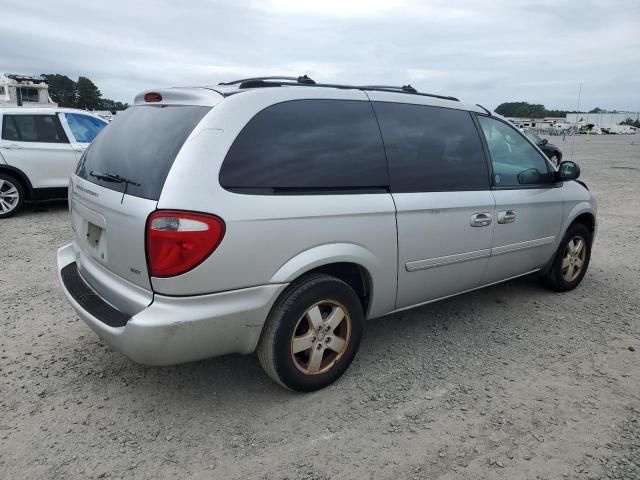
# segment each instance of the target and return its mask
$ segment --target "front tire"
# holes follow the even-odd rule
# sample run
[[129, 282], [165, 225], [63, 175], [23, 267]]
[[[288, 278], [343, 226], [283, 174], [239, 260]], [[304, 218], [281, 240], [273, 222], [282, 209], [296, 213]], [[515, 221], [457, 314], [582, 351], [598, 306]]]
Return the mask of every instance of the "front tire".
[[10, 217], [20, 210], [24, 201], [25, 194], [22, 185], [13, 177], [0, 172], [0, 219]]
[[266, 373], [281, 386], [298, 392], [309, 392], [326, 387], [339, 378], [347, 369], [356, 355], [363, 334], [364, 315], [360, 300], [352, 288], [344, 282], [334, 277], [322, 274], [311, 274], [292, 284], [283, 294], [273, 307], [263, 330], [257, 350], [259, 360]]
[[547, 274], [543, 277], [543, 283], [549, 288], [558, 292], [563, 292], [571, 290], [575, 288], [580, 284], [586, 273], [590, 260], [592, 241], [592, 235], [588, 228], [582, 224], [577, 223], [570, 226], [562, 240], [559, 246], [551, 268]]

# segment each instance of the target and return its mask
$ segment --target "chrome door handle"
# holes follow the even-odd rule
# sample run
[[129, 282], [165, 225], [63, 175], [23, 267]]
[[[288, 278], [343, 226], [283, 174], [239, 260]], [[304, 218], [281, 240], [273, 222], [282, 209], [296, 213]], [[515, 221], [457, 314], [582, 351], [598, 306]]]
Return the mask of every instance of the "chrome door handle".
[[502, 211], [498, 212], [498, 223], [501, 224], [513, 223], [516, 219], [516, 212], [513, 210], [505, 210], [507, 211]]
[[492, 217], [491, 213], [486, 212], [477, 213], [472, 215], [470, 225], [473, 227], [481, 227], [490, 225], [492, 221]]

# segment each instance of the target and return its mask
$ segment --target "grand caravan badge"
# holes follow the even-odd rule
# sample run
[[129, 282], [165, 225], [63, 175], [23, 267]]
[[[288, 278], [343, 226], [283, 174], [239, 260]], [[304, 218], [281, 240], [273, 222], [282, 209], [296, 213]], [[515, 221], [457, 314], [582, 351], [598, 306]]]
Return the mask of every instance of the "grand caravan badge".
[[95, 197], [98, 197], [99, 195], [98, 193], [88, 189], [79, 185], [76, 185], [76, 189], [83, 192]]

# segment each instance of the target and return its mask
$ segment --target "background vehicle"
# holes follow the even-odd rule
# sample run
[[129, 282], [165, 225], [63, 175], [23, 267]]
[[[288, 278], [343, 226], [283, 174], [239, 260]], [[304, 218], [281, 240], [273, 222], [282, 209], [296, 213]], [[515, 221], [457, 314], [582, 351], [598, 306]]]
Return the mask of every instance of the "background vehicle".
[[85, 111], [61, 108], [0, 108], [0, 219], [14, 214], [19, 210], [25, 200], [39, 200], [51, 198], [66, 198], [70, 175], [74, 170], [83, 152], [95, 137], [108, 124], [104, 120]]
[[178, 88], [146, 92], [136, 97], [135, 105], [119, 115], [88, 149], [71, 180], [70, 199], [74, 241], [58, 251], [58, 271], [65, 295], [82, 319], [105, 341], [138, 362], [158, 365], [185, 362], [217, 355], [257, 352], [263, 367], [275, 381], [293, 390], [308, 391], [328, 385], [345, 371], [357, 352], [365, 319], [377, 317], [538, 271], [559, 292], [577, 287], [586, 272], [595, 225], [595, 203], [588, 190], [572, 180], [579, 176], [578, 165], [565, 161], [556, 172], [543, 154], [509, 123], [477, 106], [465, 105], [454, 98], [419, 93], [411, 88], [318, 85], [305, 76], [297, 79], [252, 79], [206, 88]]
[[547, 139], [542, 138], [534, 131], [530, 129], [524, 129], [525, 135], [541, 149], [550, 160], [552, 164], [557, 168], [562, 160], [562, 152], [556, 145], [549, 143]]

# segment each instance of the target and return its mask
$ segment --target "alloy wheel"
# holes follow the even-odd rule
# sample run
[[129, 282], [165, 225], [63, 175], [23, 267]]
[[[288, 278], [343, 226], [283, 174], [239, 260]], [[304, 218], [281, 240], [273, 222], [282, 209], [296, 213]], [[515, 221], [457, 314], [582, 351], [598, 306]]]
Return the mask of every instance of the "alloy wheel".
[[317, 375], [328, 371], [344, 354], [348, 347], [351, 334], [351, 318], [346, 308], [338, 302], [331, 300], [323, 300], [310, 307], [297, 322], [291, 342], [291, 353], [294, 364], [298, 370], [307, 375]]
[[17, 188], [14, 184], [9, 181], [4, 179], [0, 179], [0, 213], [5, 214], [9, 213], [16, 208], [19, 202], [19, 193]]
[[562, 277], [566, 282], [570, 283], [576, 280], [582, 272], [586, 260], [587, 248], [585, 239], [581, 236], [574, 236], [566, 245], [561, 266]]

